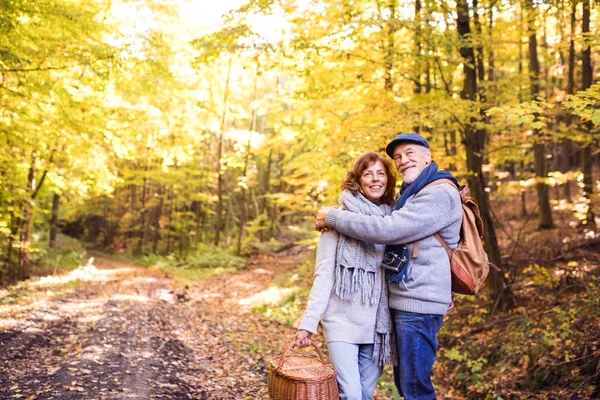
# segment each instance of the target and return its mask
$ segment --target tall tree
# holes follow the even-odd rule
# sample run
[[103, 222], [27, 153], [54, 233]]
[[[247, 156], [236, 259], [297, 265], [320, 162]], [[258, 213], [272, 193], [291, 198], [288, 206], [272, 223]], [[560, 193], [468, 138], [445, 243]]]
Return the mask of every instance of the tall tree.
[[217, 201], [215, 241], [215, 245], [219, 245], [223, 228], [223, 194], [224, 178], [223, 174], [224, 162], [223, 155], [224, 137], [226, 126], [230, 86], [232, 61], [232, 57], [230, 57], [228, 63], [227, 72], [223, 97], [223, 106], [218, 136], [218, 140], [217, 163], [216, 167], [217, 171]]
[[[576, 26], [577, 4], [577, 0], [571, 0], [568, 2], [570, 5], [570, 25], [569, 46], [567, 66], [567, 78], [566, 91], [567, 95], [573, 95], [575, 92], [575, 44]], [[573, 144], [572, 140], [568, 138], [565, 138], [562, 143], [563, 144], [562, 153], [562, 164], [561, 168], [564, 173], [567, 173], [571, 167], [571, 156]], [[572, 200], [570, 180], [568, 180], [563, 186], [563, 197], [570, 203]], [[565, 118], [567, 127], [571, 126], [573, 122], [573, 118], [572, 114], [567, 114]]]
[[[497, 265], [501, 265], [501, 256], [493, 222], [489, 197], [486, 191], [487, 183], [482, 169], [485, 152], [487, 131], [481, 128], [477, 128], [475, 124], [475, 116], [471, 116], [470, 121], [466, 121], [463, 129], [469, 176], [469, 185], [471, 192], [479, 205], [484, 226], [485, 247], [491, 262]], [[473, 104], [476, 114], [480, 113], [480, 107], [477, 103], [478, 90], [475, 51], [471, 34], [468, 0], [458, 0], [457, 5], [457, 29], [460, 41], [460, 54], [463, 59], [464, 86], [460, 96]], [[501, 310], [505, 310], [510, 307], [510, 299], [502, 274], [492, 271], [492, 279], [493, 295], [497, 300]]]
[[[534, 128], [534, 134], [535, 142], [533, 145], [536, 180], [537, 178], [536, 187], [538, 196], [539, 208], [539, 228], [544, 229], [553, 228], [553, 223], [550, 202], [549, 188], [546, 182], [548, 171], [548, 165], [546, 155], [546, 140], [545, 136], [540, 128]], [[530, 91], [531, 97], [535, 102], [540, 97], [540, 65], [538, 57], [537, 32], [536, 25], [536, 13], [533, 0], [525, 0], [527, 23], [529, 64]], [[539, 113], [534, 113], [535, 119], [539, 120]]]
[[[596, 227], [595, 218], [593, 207], [594, 182], [593, 177], [593, 153], [592, 151], [593, 141], [591, 137], [593, 126], [592, 122], [585, 122], [584, 128], [588, 137], [582, 148], [582, 152], [581, 156], [584, 188], [584, 193], [588, 201], [588, 208], [584, 221], [587, 227], [594, 229]], [[586, 90], [592, 86], [593, 76], [593, 70], [591, 60], [591, 46], [589, 38], [590, 32], [590, 0], [582, 0], [583, 9], [582, 16], [582, 34], [585, 39], [582, 52], [582, 90]]]

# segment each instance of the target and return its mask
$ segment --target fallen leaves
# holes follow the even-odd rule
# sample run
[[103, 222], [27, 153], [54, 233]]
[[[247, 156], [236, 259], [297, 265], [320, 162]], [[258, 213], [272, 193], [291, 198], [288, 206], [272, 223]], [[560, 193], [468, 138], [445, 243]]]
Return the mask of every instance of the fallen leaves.
[[[20, 327], [36, 327], [35, 331], [16, 330], [0, 334], [0, 344], [5, 351], [0, 354], [0, 397], [28, 398], [60, 398], [71, 392], [77, 398], [107, 398], [111, 396], [133, 394], [139, 398], [210, 399], [218, 400], [251, 398], [266, 399], [266, 359], [281, 350], [282, 343], [290, 334], [290, 329], [269, 321], [239, 306], [238, 301], [267, 288], [277, 269], [293, 269], [297, 262], [265, 259], [255, 265], [260, 273], [248, 271], [236, 276], [216, 277], [200, 282], [189, 290], [179, 288], [162, 273], [146, 269], [137, 269], [129, 265], [120, 265], [119, 272], [106, 272], [101, 268], [88, 269], [85, 284], [77, 286], [65, 297], [46, 298], [43, 308], [36, 309], [33, 303], [19, 309], [7, 309]], [[102, 278], [94, 281], [94, 273], [98, 273]], [[236, 285], [235, 293], [226, 289]]]

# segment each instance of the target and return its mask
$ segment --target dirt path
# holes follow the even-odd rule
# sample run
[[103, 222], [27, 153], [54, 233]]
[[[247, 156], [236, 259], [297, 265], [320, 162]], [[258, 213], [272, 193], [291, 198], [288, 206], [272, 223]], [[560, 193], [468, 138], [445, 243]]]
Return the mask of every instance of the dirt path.
[[266, 360], [277, 353], [291, 335], [291, 330], [251, 311], [253, 305], [265, 295], [273, 294], [272, 281], [275, 276], [300, 265], [308, 254], [293, 249], [285, 255], [255, 258], [245, 271], [234, 275], [215, 276], [183, 289], [162, 272], [133, 266], [123, 262], [102, 258], [67, 275], [45, 278], [21, 287], [21, 294], [13, 300], [5, 295], [0, 302], [0, 399], [239, 399], [266, 399]]

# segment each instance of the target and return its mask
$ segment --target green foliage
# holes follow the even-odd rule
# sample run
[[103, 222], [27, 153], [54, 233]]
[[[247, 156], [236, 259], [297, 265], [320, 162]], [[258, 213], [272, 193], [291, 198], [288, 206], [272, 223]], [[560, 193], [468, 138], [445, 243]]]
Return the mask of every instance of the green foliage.
[[443, 350], [443, 357], [452, 363], [462, 364], [464, 368], [460, 368], [461, 372], [456, 375], [456, 379], [464, 382], [464, 384], [479, 391], [485, 392], [492, 388], [492, 384], [484, 381], [483, 373], [488, 362], [488, 360], [482, 357], [472, 360], [466, 352], [462, 353], [456, 348]]
[[247, 223], [246, 227], [246, 231], [247, 235], [244, 242], [244, 247], [252, 246], [256, 246], [256, 243], [260, 241], [259, 237], [262, 232], [265, 232], [270, 229], [269, 226], [269, 218], [266, 213], [262, 213], [252, 220]]
[[523, 274], [529, 276], [533, 284], [543, 286], [550, 288], [555, 288], [558, 284], [558, 279], [552, 276], [548, 268], [537, 264], [533, 264], [523, 269]]
[[596, 126], [600, 126], [600, 110], [598, 110], [597, 106], [600, 101], [600, 83], [595, 83], [588, 89], [577, 93], [568, 97], [563, 104], [570, 110], [585, 121], [591, 121]]
[[46, 235], [34, 235], [34, 240], [32, 243], [32, 250], [31, 254], [32, 260], [32, 273], [36, 276], [41, 276], [69, 271], [86, 264], [87, 260], [85, 247], [77, 240], [64, 235], [59, 234], [57, 238], [56, 248], [48, 248], [48, 239]]
[[[457, 314], [450, 314], [438, 336], [441, 342], [436, 377], [458, 391], [453, 395], [458, 398], [473, 396], [480, 398], [495, 398], [501, 393], [508, 393], [518, 381], [518, 390], [542, 393], [549, 391], [560, 397], [566, 397], [588, 377], [594, 374], [598, 358], [590, 350], [599, 346], [596, 332], [600, 317], [598, 278], [592, 274], [587, 276], [581, 287], [572, 292], [565, 291], [564, 282], [556, 282], [551, 276], [559, 275], [555, 267], [544, 267], [533, 264], [527, 268], [515, 289], [523, 305], [506, 314], [486, 318], [485, 322], [471, 323], [473, 302], [464, 303], [464, 298], [456, 299]], [[557, 394], [558, 388], [566, 387], [565, 393]], [[581, 279], [571, 275], [569, 279]], [[474, 303], [482, 303], [479, 298]]]
[[[382, 151], [389, 138], [398, 131], [420, 130], [430, 140], [436, 162], [461, 178], [468, 177], [465, 126], [471, 126], [487, 136], [483, 157], [492, 188], [512, 164], [522, 180], [533, 178], [531, 145], [542, 142], [554, 146], [551, 153], [561, 156], [559, 141], [567, 138], [585, 145], [593, 138], [577, 124], [564, 123], [573, 116], [598, 124], [598, 84], [565, 99], [566, 66], [553, 67], [541, 84], [550, 96], [526, 102], [530, 77], [522, 71], [522, 15], [509, 7], [496, 14], [490, 7], [492, 21], [460, 44], [450, 9], [432, 3], [417, 16], [410, 7], [385, 5], [362, 0], [351, 2], [316, 0], [310, 7], [290, 1], [250, 1], [220, 18], [215, 16], [201, 26], [184, 11], [190, 2], [176, 1], [167, 7], [158, 2], [41, 0], [34, 3], [18, 0], [4, 4], [0, 21], [0, 68], [3, 74], [0, 98], [0, 146], [11, 151], [0, 152], [0, 238], [4, 272], [16, 269], [19, 248], [28, 249], [34, 259], [42, 255], [23, 233], [26, 218], [32, 222], [34, 235], [46, 231], [52, 194], [61, 194], [59, 221], [82, 226], [81, 237], [104, 249], [139, 256], [150, 254], [169, 255], [200, 265], [213, 264], [195, 250], [211, 242], [224, 249], [240, 244], [242, 254], [275, 250], [290, 243], [279, 236], [291, 226], [302, 227], [319, 206], [336, 204], [340, 182], [354, 158], [366, 150]], [[481, 95], [476, 99], [461, 99], [464, 61], [456, 48], [465, 44], [480, 46], [482, 54], [494, 54], [493, 81], [491, 65], [485, 65], [487, 78], [477, 82]], [[554, 55], [566, 46], [564, 31], [554, 31], [569, 12], [562, 3], [549, 15], [548, 36], [564, 41], [547, 45]], [[571, 174], [535, 178], [547, 184], [566, 182]], [[574, 35], [578, 47], [596, 36]], [[553, 156], [551, 170], [562, 170]], [[277, 32], [268, 29], [276, 21]]]
[[501, 117], [504, 119], [504, 124], [511, 126], [523, 126], [535, 130], [540, 129], [546, 125], [542, 122], [537, 120], [537, 114], [540, 114], [543, 110], [543, 103], [533, 101], [531, 102], [526, 102], [515, 105], [507, 105], [500, 107], [492, 107], [486, 111], [486, 114], [490, 116]]
[[163, 256], [152, 254], [139, 257], [125, 257], [141, 266], [163, 268], [170, 267], [184, 269], [209, 269], [213, 268], [232, 269], [239, 269], [244, 265], [245, 259], [237, 256], [223, 249], [206, 246], [202, 246], [201, 248], [183, 258], [179, 258], [174, 254]]
[[244, 267], [245, 259], [234, 255], [227, 251], [217, 248], [213, 248], [206, 246], [182, 258], [178, 257], [174, 254], [164, 256], [153, 254], [138, 257], [125, 255], [119, 257], [138, 265], [146, 267], [159, 269], [180, 280], [185, 283], [190, 283], [211, 276], [226, 273], [231, 273]]
[[213, 268], [217, 267], [226, 268], [239, 268], [245, 263], [245, 259], [234, 255], [229, 252], [219, 248], [205, 248], [189, 256], [183, 265], [184, 268]]

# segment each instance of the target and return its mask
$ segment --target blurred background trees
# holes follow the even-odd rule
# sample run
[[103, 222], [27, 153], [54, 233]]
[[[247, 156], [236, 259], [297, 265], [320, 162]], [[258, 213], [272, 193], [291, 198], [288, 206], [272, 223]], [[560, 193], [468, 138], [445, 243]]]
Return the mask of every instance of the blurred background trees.
[[[312, 229], [312, 214], [320, 205], [335, 204], [341, 178], [352, 160], [363, 151], [380, 150], [399, 131], [417, 131], [430, 140], [436, 161], [468, 184], [481, 207], [486, 226], [486, 245], [492, 261], [503, 265], [493, 205], [510, 198], [516, 217], [536, 213], [540, 230], [556, 226], [555, 212], [576, 214], [581, 230], [593, 229], [598, 202], [598, 138], [600, 86], [597, 82], [598, 8], [592, 1], [483, 1], [311, 0], [254, 0], [230, 2], [231, 11], [215, 16], [204, 2], [116, 1], [15, 1], [2, 3], [0, 47], [1, 88], [0, 221], [0, 282], [26, 278], [33, 262], [56, 246], [58, 231], [80, 238], [95, 248], [139, 256], [153, 254], [185, 257], [195, 252], [219, 248], [246, 255], [280, 240], [294, 241]], [[491, 281], [496, 297], [511, 293], [505, 274], [496, 274]]]

